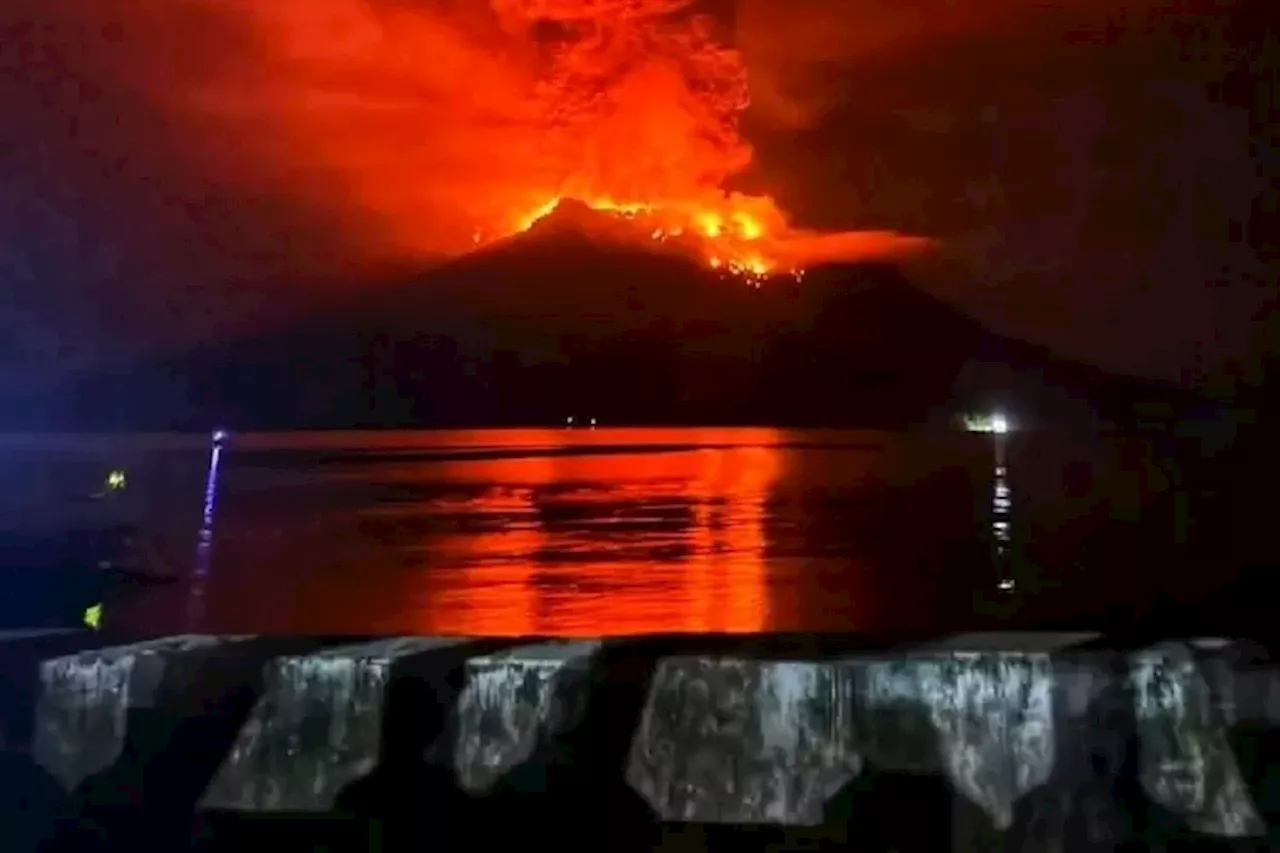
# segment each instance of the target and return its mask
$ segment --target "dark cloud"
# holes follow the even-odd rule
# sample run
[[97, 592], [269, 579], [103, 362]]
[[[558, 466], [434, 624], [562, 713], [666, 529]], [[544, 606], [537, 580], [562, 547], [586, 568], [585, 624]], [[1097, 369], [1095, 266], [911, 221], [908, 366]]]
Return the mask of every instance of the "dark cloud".
[[246, 141], [237, 129], [182, 121], [157, 94], [216, 77], [246, 40], [236, 28], [197, 4], [138, 2], [13, 1], [0, 12], [0, 197], [0, 289], [6, 310], [0, 313], [9, 357], [5, 366], [10, 376], [69, 370], [149, 346], [209, 337], [244, 323], [267, 308], [259, 291], [270, 279], [299, 279], [323, 273], [341, 242], [341, 232], [326, 212], [292, 198], [269, 181], [244, 180], [251, 160], [242, 156]]
[[1223, 376], [1258, 368], [1268, 331], [1255, 319], [1275, 296], [1260, 207], [1278, 191], [1274, 133], [1265, 115], [1275, 102], [1275, 39], [1256, 3], [1082, 2], [1052, 6], [1014, 2], [896, 4], [871, 0], [805, 0], [784, 4], [747, 0], [737, 20], [756, 98], [751, 129], [765, 183], [787, 207], [806, 211], [816, 225], [835, 228], [866, 219], [946, 239], [954, 262], [935, 285], [996, 326], [1114, 368], [1176, 379], [1193, 372], [1197, 363]]

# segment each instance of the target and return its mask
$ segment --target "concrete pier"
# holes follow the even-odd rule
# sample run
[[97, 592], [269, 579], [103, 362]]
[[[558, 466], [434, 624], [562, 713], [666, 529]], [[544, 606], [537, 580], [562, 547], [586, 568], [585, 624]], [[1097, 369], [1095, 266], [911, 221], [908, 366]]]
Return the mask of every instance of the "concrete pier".
[[[1155, 641], [1140, 648], [1109, 648], [1097, 635], [960, 636], [871, 654], [825, 640], [822, 655], [806, 659], [787, 652], [803, 646], [786, 638], [707, 642], [690, 639], [523, 641], [406, 637], [337, 641], [185, 636], [95, 647], [98, 637], [85, 633], [74, 650], [19, 636], [0, 646], [9, 692], [34, 693], [3, 706], [10, 755], [26, 755], [70, 797], [71, 809], [100, 814], [104, 797], [114, 797], [112, 819], [99, 821], [103, 843], [146, 843], [153, 823], [127, 818], [167, 810], [172, 837], [241, 821], [237, 839], [262, 816], [289, 816], [293, 828], [327, 825], [328, 849], [389, 849], [353, 827], [464, 817], [491, 835], [521, 796], [537, 796], [560, 816], [532, 834], [580, 821], [639, 849], [756, 844], [759, 832], [781, 833], [769, 846], [863, 836], [908, 850], [921, 832], [939, 832], [951, 849], [1065, 850], [1130, 841], [1155, 848], [1178, 839], [1267, 847], [1280, 839], [1280, 670], [1256, 644], [1224, 639]], [[640, 806], [629, 811], [614, 807], [629, 795]], [[222, 849], [211, 835], [204, 849]]]

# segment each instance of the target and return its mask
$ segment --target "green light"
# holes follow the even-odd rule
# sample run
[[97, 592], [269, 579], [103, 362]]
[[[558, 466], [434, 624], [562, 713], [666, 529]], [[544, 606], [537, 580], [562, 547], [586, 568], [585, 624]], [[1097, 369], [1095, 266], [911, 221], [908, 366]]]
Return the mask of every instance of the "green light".
[[106, 479], [106, 490], [111, 491], [122, 490], [126, 488], [127, 484], [127, 480], [125, 472], [120, 469], [110, 471]]
[[83, 616], [83, 621], [86, 626], [94, 630], [100, 629], [101, 625], [103, 610], [103, 606], [100, 602], [86, 609]]

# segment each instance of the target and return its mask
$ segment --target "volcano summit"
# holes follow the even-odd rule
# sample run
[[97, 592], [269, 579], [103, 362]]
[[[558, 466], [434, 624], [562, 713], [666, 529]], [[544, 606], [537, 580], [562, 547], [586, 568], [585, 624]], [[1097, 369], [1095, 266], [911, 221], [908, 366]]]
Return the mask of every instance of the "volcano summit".
[[[823, 234], [804, 232], [786, 227], [780, 215], [767, 200], [731, 195], [722, 197], [726, 213], [713, 204], [656, 206], [640, 203], [621, 203], [599, 199], [591, 201], [555, 198], [520, 219], [516, 233], [572, 229], [615, 242], [644, 242], [700, 257], [709, 268], [730, 274], [758, 286], [770, 277], [785, 275], [799, 278], [808, 263], [855, 259], [863, 261], [893, 260], [924, 253], [933, 242], [888, 231], [865, 231]], [[478, 233], [474, 241], [480, 245], [487, 241]]]

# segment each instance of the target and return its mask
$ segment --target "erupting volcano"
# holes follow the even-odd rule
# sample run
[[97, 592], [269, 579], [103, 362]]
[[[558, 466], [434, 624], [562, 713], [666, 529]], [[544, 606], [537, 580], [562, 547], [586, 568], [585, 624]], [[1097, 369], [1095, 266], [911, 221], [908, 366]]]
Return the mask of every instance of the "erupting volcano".
[[717, 39], [718, 25], [708, 16], [688, 13], [695, 0], [493, 0], [493, 7], [510, 31], [543, 33], [544, 63], [536, 91], [546, 102], [545, 144], [577, 152], [553, 194], [530, 209], [517, 211], [490, 236], [478, 230], [475, 243], [527, 230], [568, 198], [598, 212], [633, 222], [637, 234], [672, 248], [696, 252], [711, 266], [756, 283], [773, 274], [801, 275], [806, 264], [825, 261], [892, 257], [921, 250], [928, 241], [887, 232], [818, 235], [793, 229], [773, 198], [723, 190], [724, 185], [751, 162], [752, 150], [739, 134], [738, 120], [750, 103], [746, 71], [740, 54]]
[[793, 227], [774, 199], [733, 190], [753, 158], [738, 122], [750, 103], [747, 71], [723, 21], [698, 11], [696, 0], [491, 0], [487, 6], [456, 0], [410, 4], [391, 0], [285, 0], [237, 6], [252, 22], [258, 55], [252, 74], [230, 74], [202, 88], [195, 102], [205, 116], [238, 116], [277, 165], [322, 203], [340, 206], [343, 220], [362, 231], [378, 250], [411, 257], [466, 253], [524, 231], [567, 199], [632, 225], [636, 236], [667, 250], [695, 254], [711, 267], [755, 281], [827, 261], [884, 259], [917, 252], [929, 241], [881, 231], [821, 235]]

